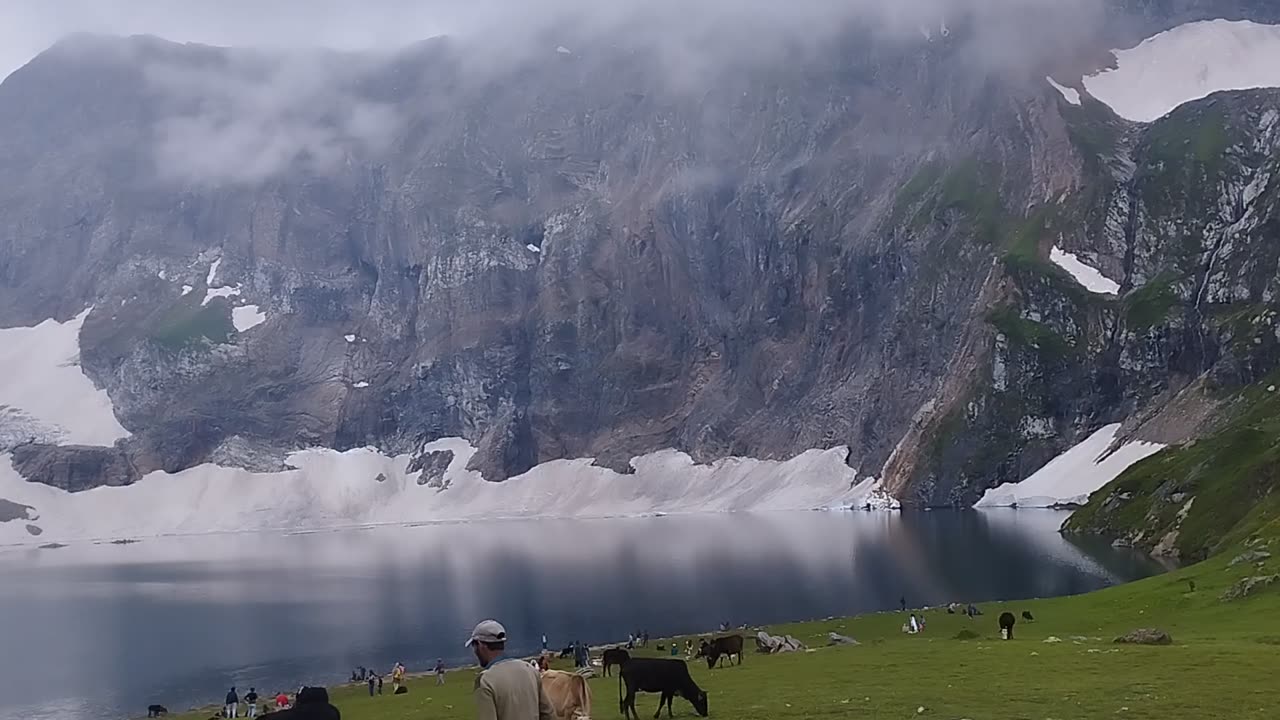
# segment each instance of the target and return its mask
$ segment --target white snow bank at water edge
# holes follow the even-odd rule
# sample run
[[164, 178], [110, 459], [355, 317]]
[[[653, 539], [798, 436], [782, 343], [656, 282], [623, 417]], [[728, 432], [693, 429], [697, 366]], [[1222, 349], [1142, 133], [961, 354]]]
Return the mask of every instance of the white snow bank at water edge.
[[[206, 465], [173, 474], [153, 472], [131, 486], [95, 489], [73, 494], [40, 484], [25, 482], [12, 468], [7, 456], [0, 456], [0, 498], [35, 508], [42, 532], [37, 541], [129, 537], [233, 531], [524, 517], [599, 517], [664, 513], [764, 510], [805, 510], [824, 507], [864, 507], [874, 494], [875, 480], [857, 481], [856, 471], [846, 465], [847, 449], [810, 450], [784, 462], [731, 458], [699, 466], [686, 454], [666, 449], [633, 459], [635, 474], [621, 475], [584, 459], [551, 461], [507, 481], [494, 483], [465, 468], [476, 450], [462, 439], [443, 439], [428, 445], [426, 450], [450, 450], [455, 454], [445, 473], [445, 489], [418, 484], [418, 473], [407, 473], [409, 456], [387, 457], [369, 448], [339, 452], [320, 448], [293, 454], [288, 461], [297, 470], [266, 474]], [[21, 522], [0, 523], [0, 544], [35, 542]]]
[[1081, 106], [1081, 100], [1079, 92], [1075, 89], [1064, 86], [1058, 83], [1051, 77], [1047, 76], [1045, 80], [1065, 98], [1067, 102], [1073, 105]]
[[1164, 116], [1182, 104], [1220, 91], [1280, 86], [1280, 26], [1260, 24], [1248, 21], [1211, 20], [1186, 24], [1151, 37], [1132, 49], [1116, 51], [1117, 67], [1083, 78], [1085, 89], [1120, 115], [1130, 120], [1150, 122]]
[[35, 441], [55, 443], [108, 446], [130, 434], [117, 422], [111, 402], [106, 392], [95, 387], [79, 366], [79, 332], [90, 310], [86, 310], [64, 324], [48, 319], [34, 327], [0, 328], [0, 444]]
[[1098, 270], [1082, 262], [1075, 254], [1064, 251], [1054, 245], [1050, 252], [1050, 258], [1052, 262], [1068, 272], [1078, 282], [1088, 290], [1095, 293], [1116, 295], [1119, 291], [1120, 285], [1106, 277]]
[[1088, 438], [1056, 458], [1026, 479], [1018, 483], [1008, 483], [987, 491], [974, 507], [1050, 507], [1067, 504], [1085, 504], [1092, 493], [1106, 485], [1135, 463], [1159, 451], [1165, 446], [1156, 443], [1136, 442], [1127, 443], [1111, 454], [1106, 453], [1122, 425], [1114, 424], [1103, 427]]

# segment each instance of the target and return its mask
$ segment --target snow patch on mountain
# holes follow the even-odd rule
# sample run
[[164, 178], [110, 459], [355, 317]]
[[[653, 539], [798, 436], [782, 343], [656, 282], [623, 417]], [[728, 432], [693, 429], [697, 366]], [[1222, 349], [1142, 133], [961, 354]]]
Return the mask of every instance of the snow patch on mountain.
[[[783, 462], [730, 457], [708, 465], [697, 464], [685, 453], [667, 449], [633, 459], [634, 474], [622, 475], [584, 459], [550, 461], [501, 483], [489, 482], [467, 467], [476, 450], [464, 440], [453, 438], [430, 443], [423, 451], [450, 451], [454, 455], [444, 473], [444, 486], [420, 483], [419, 474], [407, 472], [410, 456], [387, 457], [370, 448], [345, 451], [315, 449], [295, 453], [287, 460], [294, 471], [257, 473], [207, 464], [174, 474], [155, 471], [128, 487], [102, 487], [74, 494], [21, 479], [7, 456], [0, 456], [0, 498], [34, 508], [39, 515], [40, 542], [271, 529], [286, 529], [524, 517], [599, 517], [669, 513], [862, 507], [882, 504], [873, 478], [858, 482], [856, 472], [846, 464], [847, 448], [808, 451]], [[21, 523], [0, 523], [0, 544], [36, 542]]]
[[[241, 295], [241, 285], [238, 283], [232, 286], [215, 286], [215, 282], [217, 277], [222, 260], [217, 258], [211, 265], [206, 278], [206, 294], [200, 305], [207, 306], [214, 298], [228, 298]], [[187, 294], [184, 286], [184, 295]]]
[[1065, 98], [1068, 103], [1078, 106], [1082, 104], [1079, 92], [1072, 88], [1064, 86], [1056, 82], [1052, 77], [1046, 76], [1047, 82], [1061, 94]]
[[0, 328], [0, 437], [11, 440], [103, 446], [108, 446], [130, 434], [116, 419], [112, 404], [106, 392], [95, 387], [79, 366], [79, 332], [91, 309], [87, 309], [64, 324], [50, 318], [33, 327]]
[[235, 328], [238, 332], [244, 332], [265, 322], [266, 318], [266, 314], [260, 311], [258, 305], [245, 305], [232, 308], [232, 321]]
[[974, 507], [1050, 507], [1068, 504], [1085, 504], [1091, 494], [1113, 480], [1133, 464], [1161, 450], [1165, 445], [1143, 442], [1132, 442], [1125, 444], [1112, 453], [1107, 452], [1120, 428], [1120, 423], [1102, 427], [1088, 438], [1057, 457], [1026, 479], [1017, 483], [1007, 483], [987, 491]]
[[1054, 245], [1049, 253], [1051, 261], [1070, 274], [1074, 279], [1091, 292], [1102, 294], [1118, 295], [1120, 285], [1106, 277], [1098, 270], [1080, 260], [1075, 254], [1064, 251]]
[[212, 288], [207, 288], [205, 296], [201, 303], [202, 306], [207, 306], [214, 298], [227, 298], [240, 295], [240, 285], [235, 286]]
[[220, 257], [212, 262], [206, 278], [206, 286], [213, 287], [222, 261]]
[[1180, 105], [1222, 91], [1280, 86], [1280, 26], [1220, 19], [1185, 24], [1149, 38], [1134, 48], [1115, 51], [1116, 67], [1084, 78], [1083, 83], [1089, 94], [1111, 107], [1116, 113], [1130, 120], [1150, 122], [1162, 117]]

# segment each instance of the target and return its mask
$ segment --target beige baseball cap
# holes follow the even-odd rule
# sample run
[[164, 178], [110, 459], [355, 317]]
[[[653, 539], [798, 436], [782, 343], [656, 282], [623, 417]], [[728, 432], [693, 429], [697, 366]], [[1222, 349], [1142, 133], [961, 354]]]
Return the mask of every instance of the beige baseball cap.
[[476, 625], [471, 634], [464, 647], [470, 647], [477, 642], [494, 643], [503, 642], [507, 641], [506, 630], [497, 620], [490, 619], [482, 621]]

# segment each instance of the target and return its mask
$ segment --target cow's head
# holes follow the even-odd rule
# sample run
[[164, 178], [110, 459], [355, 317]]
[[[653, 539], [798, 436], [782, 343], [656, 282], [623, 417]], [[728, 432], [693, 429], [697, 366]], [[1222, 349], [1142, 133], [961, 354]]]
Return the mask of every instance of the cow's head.
[[708, 669], [713, 669], [720, 656], [720, 651], [708, 650], [704, 655], [707, 661]]
[[698, 715], [702, 717], [708, 717], [709, 713], [708, 706], [708, 694], [700, 689], [687, 698], [694, 707]]
[[704, 639], [700, 641], [698, 650], [695, 657], [704, 657], [708, 656], [711, 645], [707, 640]]

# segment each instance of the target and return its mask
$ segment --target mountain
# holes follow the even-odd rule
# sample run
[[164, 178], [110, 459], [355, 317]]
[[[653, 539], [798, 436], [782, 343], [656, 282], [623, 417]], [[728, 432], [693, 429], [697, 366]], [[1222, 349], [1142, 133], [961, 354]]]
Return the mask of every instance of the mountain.
[[[540, 38], [520, 63], [491, 62], [483, 47], [438, 37], [389, 56], [272, 53], [169, 43], [156, 38], [69, 37], [0, 84], [0, 325], [8, 376], [0, 388], [0, 446], [21, 478], [75, 493], [101, 485], [150, 487], [207, 464], [287, 475], [301, 450], [324, 448], [405, 459], [358, 464], [370, 487], [405, 476], [448, 496], [454, 472], [474, 471], [492, 484], [586, 457], [613, 481], [705, 465], [738, 489], [723, 509], [768, 505], [775, 465], [724, 466], [726, 457], [778, 462], [823, 450], [821, 492], [789, 496], [788, 503], [863, 502], [872, 486], [914, 505], [972, 505], [994, 486], [1019, 482], [1106, 427], [1111, 447], [1181, 444], [1213, 430], [1237, 392], [1276, 368], [1276, 90], [1244, 89], [1191, 100], [1152, 123], [1122, 117], [1103, 100], [1135, 89], [1126, 60], [1106, 51], [1209, 17], [1280, 21], [1263, 3], [1139, 2], [1109, 8], [1102, 27], [996, 23], [982, 14], [958, 14], [904, 35], [853, 25], [808, 44], [675, 67], [661, 48], [589, 37]], [[17, 480], [0, 486], [6, 506], [37, 507]], [[654, 489], [675, 510], [706, 498]], [[652, 460], [674, 450], [691, 460]]]

